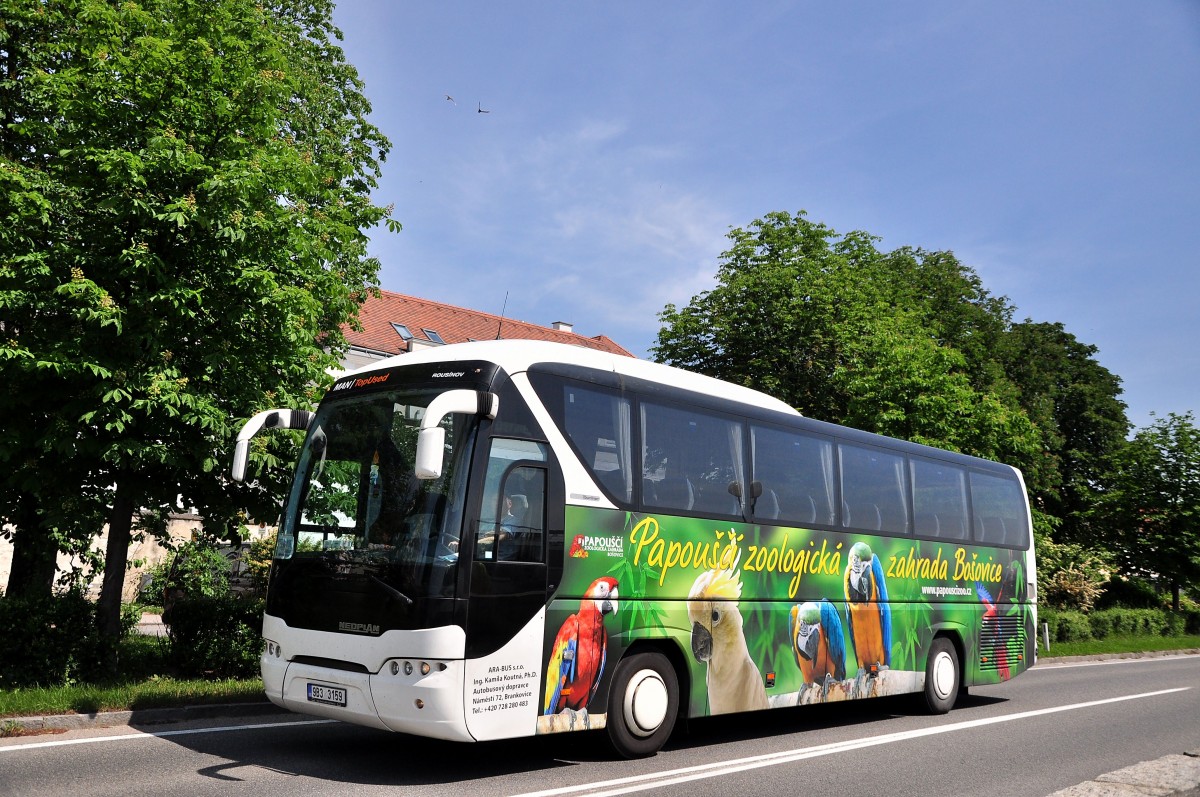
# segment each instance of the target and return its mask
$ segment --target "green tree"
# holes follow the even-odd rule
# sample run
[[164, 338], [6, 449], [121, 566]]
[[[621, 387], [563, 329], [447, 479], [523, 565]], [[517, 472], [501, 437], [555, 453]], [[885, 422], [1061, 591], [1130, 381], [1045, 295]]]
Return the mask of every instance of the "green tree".
[[1042, 509], [1064, 521], [1055, 536], [1063, 542], [1092, 545], [1103, 544], [1103, 534], [1094, 528], [1088, 515], [1098, 493], [1104, 489], [1104, 475], [1115, 452], [1125, 444], [1129, 426], [1124, 402], [1118, 397], [1122, 394], [1121, 380], [1096, 360], [1097, 348], [1079, 341], [1059, 323], [1039, 323], [1029, 320], [1013, 325], [996, 350], [1005, 371], [1020, 390], [1020, 405], [1042, 432], [1046, 457], [1057, 472], [1057, 488], [1041, 493]]
[[1190, 413], [1182, 415], [1172, 413], [1141, 430], [1113, 457], [1113, 469], [1107, 478], [1111, 487], [1099, 501], [1093, 513], [1108, 527], [1111, 546], [1124, 570], [1130, 574], [1150, 579], [1170, 589], [1174, 609], [1179, 610], [1182, 589], [1200, 583], [1200, 434]]
[[[119, 599], [135, 510], [194, 506], [224, 531], [239, 505], [258, 511], [270, 501], [275, 474], [265, 469], [256, 483], [232, 486], [223, 475], [237, 421], [268, 405], [309, 403], [346, 344], [341, 331], [377, 280], [378, 262], [366, 256], [365, 229], [382, 222], [397, 226], [369, 197], [390, 142], [365, 119], [370, 109], [355, 69], [344, 60], [329, 0], [10, 0], [0, 21], [0, 351], [6, 384], [0, 407], [8, 428], [0, 440], [4, 497], [19, 497], [17, 543], [42, 552], [64, 496], [85, 496], [89, 506], [105, 506], [110, 530], [99, 616], [107, 634], [119, 629]], [[270, 465], [271, 451], [259, 447], [260, 461]]]
[[879, 251], [876, 238], [860, 231], [842, 235], [799, 214], [775, 212], [727, 235], [733, 245], [720, 258], [717, 287], [694, 297], [686, 307], [666, 306], [654, 353], [655, 359], [769, 392], [816, 418], [1021, 465], [1034, 485], [1044, 478], [1040, 466], [1041, 438], [1016, 400], [1016, 391], [988, 354], [1007, 327], [1011, 310], [1005, 300], [987, 294], [975, 274], [951, 255], [906, 248], [887, 253]]

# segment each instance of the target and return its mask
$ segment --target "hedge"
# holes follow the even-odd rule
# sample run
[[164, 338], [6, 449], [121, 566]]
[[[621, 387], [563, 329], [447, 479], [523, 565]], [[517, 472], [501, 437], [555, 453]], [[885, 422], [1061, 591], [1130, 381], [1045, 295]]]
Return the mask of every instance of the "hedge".
[[[48, 598], [27, 599], [12, 597], [0, 597], [0, 629], [4, 630], [0, 644], [0, 689], [33, 686], [53, 687], [75, 682], [103, 680], [106, 674], [104, 665], [113, 643], [101, 637], [97, 629], [95, 605], [78, 592], [73, 591]], [[122, 635], [129, 633], [137, 621], [137, 613], [127, 606], [122, 615]]]
[[1039, 622], [1048, 624], [1052, 642], [1070, 642], [1103, 639], [1113, 636], [1178, 636], [1186, 634], [1200, 634], [1200, 610], [1190, 610], [1175, 612], [1164, 609], [1147, 609], [1113, 608], [1088, 613], [1039, 608]]
[[198, 677], [253, 677], [258, 674], [262, 640], [261, 634], [264, 603], [262, 599], [230, 595], [216, 598], [182, 598], [176, 601], [171, 610], [168, 628], [172, 662], [181, 674]]

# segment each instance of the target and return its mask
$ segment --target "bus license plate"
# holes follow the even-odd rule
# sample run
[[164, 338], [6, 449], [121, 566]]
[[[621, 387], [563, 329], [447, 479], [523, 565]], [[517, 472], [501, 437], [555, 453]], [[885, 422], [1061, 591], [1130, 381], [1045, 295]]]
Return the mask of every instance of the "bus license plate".
[[347, 703], [347, 690], [340, 688], [332, 687], [311, 683], [307, 683], [307, 699], [311, 702], [315, 702], [344, 707]]

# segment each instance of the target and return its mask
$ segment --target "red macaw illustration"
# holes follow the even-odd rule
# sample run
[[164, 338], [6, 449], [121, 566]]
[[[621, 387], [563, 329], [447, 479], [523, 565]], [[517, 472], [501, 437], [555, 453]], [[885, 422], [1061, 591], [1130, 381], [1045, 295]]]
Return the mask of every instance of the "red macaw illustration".
[[553, 644], [547, 669], [544, 714], [549, 715], [568, 709], [575, 711], [586, 709], [599, 684], [606, 663], [607, 637], [604, 621], [606, 615], [616, 613], [618, 606], [618, 581], [610, 577], [601, 577], [591, 583], [577, 613], [568, 616], [560, 628]]

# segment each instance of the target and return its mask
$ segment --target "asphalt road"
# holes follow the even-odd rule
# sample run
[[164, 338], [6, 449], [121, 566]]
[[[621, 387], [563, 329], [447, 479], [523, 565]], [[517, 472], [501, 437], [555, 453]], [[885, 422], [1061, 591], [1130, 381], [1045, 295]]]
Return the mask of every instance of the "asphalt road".
[[917, 713], [909, 701], [888, 698], [849, 706], [803, 708], [695, 722], [655, 758], [634, 762], [612, 760], [601, 736], [579, 735], [464, 746], [390, 734], [345, 725], [260, 718], [250, 727], [170, 727], [99, 729], [57, 735], [0, 739], [0, 796], [33, 797], [84, 794], [94, 797], [369, 795], [453, 795], [459, 797], [649, 794], [657, 796], [738, 795], [797, 797], [803, 795], [1042, 796], [1133, 763], [1200, 748], [1200, 656], [1041, 666], [1005, 685], [975, 689], [951, 714], [935, 718]]

